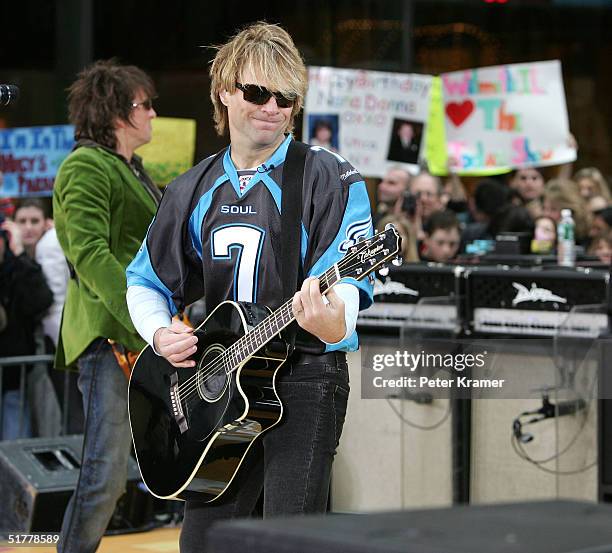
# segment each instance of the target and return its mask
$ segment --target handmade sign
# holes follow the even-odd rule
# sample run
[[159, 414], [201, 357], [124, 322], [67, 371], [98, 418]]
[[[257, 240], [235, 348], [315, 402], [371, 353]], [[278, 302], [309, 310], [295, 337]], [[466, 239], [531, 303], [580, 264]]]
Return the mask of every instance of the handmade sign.
[[516, 168], [560, 164], [576, 160], [576, 150], [571, 146], [566, 104], [559, 60], [489, 67], [442, 74], [441, 78], [445, 123], [447, 154], [455, 169], [461, 172], [501, 168]]
[[345, 157], [365, 176], [382, 177], [391, 165], [404, 164], [414, 172], [423, 158], [429, 105], [429, 94], [432, 80], [432, 76], [322, 67], [309, 67], [309, 88], [305, 104], [303, 131], [303, 140], [313, 145], [324, 147]]
[[0, 197], [52, 196], [53, 184], [57, 171], [61, 163], [70, 152], [74, 144], [74, 127], [70, 125], [27, 127], [0, 130], [0, 174]]

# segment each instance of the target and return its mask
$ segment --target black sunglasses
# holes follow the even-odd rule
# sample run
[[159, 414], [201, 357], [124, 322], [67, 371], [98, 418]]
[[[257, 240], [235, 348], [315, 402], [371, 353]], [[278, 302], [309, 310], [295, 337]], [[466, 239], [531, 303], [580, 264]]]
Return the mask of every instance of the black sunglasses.
[[147, 111], [152, 109], [153, 105], [153, 99], [151, 98], [147, 98], [147, 99], [141, 102], [135, 103], [137, 102], [132, 102], [131, 106], [134, 110], [140, 106], [144, 106], [142, 107]]
[[236, 82], [236, 87], [243, 92], [244, 99], [249, 102], [258, 105], [265, 105], [273, 95], [279, 108], [285, 108], [292, 107], [296, 101], [296, 97], [288, 97], [278, 92], [270, 92], [267, 88], [254, 84], [243, 84]]

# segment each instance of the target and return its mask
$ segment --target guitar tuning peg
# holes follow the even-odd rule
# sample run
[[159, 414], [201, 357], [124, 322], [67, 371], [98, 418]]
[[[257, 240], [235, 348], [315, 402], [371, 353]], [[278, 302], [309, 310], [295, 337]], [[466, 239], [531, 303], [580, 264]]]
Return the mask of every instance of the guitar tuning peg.
[[378, 272], [380, 275], [384, 277], [388, 276], [389, 272], [389, 268], [386, 266], [384, 266], [380, 268]]
[[402, 265], [403, 263], [403, 259], [400, 257], [396, 257], [398, 258], [393, 259], [392, 263], [393, 265], [398, 267]]

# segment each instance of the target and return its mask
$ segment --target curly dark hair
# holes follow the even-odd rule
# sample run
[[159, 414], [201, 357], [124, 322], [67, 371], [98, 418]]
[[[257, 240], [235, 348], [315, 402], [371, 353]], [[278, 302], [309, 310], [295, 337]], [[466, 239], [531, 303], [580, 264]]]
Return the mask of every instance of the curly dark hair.
[[75, 140], [87, 138], [112, 149], [116, 149], [115, 120], [120, 119], [129, 123], [135, 95], [141, 90], [149, 98], [155, 98], [155, 88], [152, 80], [144, 71], [133, 65], [120, 65], [116, 59], [96, 61], [79, 73], [77, 79], [68, 89], [68, 103], [69, 120], [75, 127]]

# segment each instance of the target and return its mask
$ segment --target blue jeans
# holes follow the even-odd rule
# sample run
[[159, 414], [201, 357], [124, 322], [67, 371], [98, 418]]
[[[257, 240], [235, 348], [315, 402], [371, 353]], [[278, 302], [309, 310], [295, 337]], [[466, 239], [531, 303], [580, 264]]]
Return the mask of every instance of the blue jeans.
[[5, 440], [12, 440], [22, 438], [28, 438], [32, 436], [30, 417], [30, 409], [27, 400], [27, 394], [24, 399], [24, 404], [23, 419], [20, 426], [20, 389], [7, 391], [3, 395], [2, 433], [0, 439]]
[[127, 379], [116, 361], [109, 344], [104, 339], [96, 339], [81, 356], [78, 361], [79, 373], [78, 386], [82, 394], [85, 417], [85, 431], [82, 463], [77, 486], [65, 512], [58, 547], [59, 553], [91, 553], [95, 552], [111, 518], [118, 500], [125, 490], [128, 461], [131, 444], [127, 405]]
[[332, 463], [342, 430], [349, 391], [348, 370], [344, 354], [327, 354], [318, 361], [311, 355], [306, 363], [298, 356], [294, 363], [282, 366], [277, 377], [276, 388], [284, 407], [281, 423], [268, 431], [252, 447], [231, 486], [220, 499], [208, 504], [192, 500], [186, 502], [184, 520], [180, 540], [181, 553], [203, 552], [206, 533], [211, 524], [219, 519], [251, 515], [263, 488], [264, 494], [264, 517], [281, 515], [324, 512], [327, 504]]

